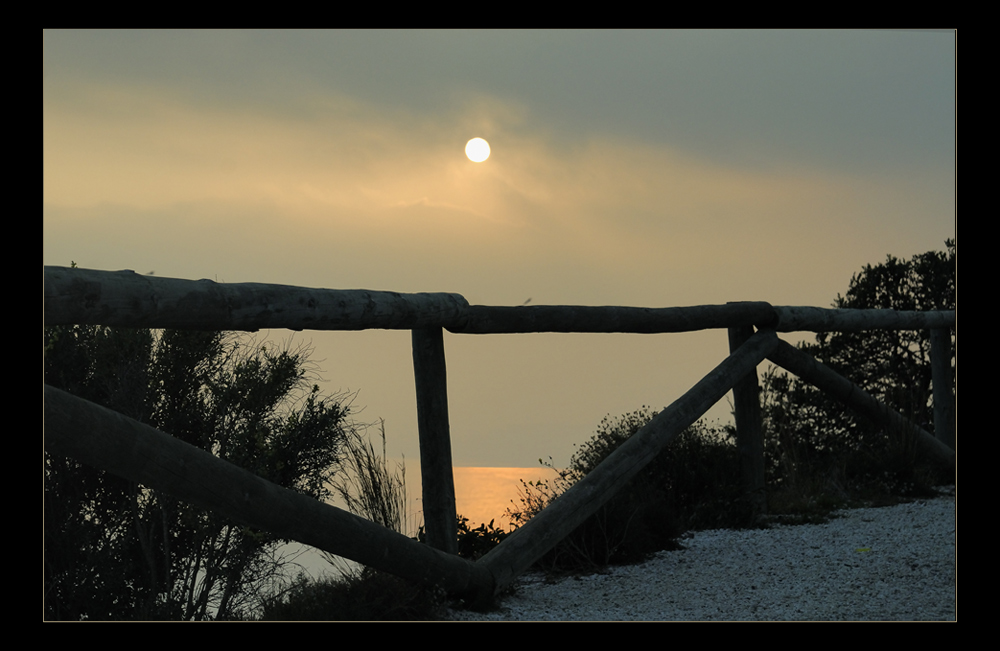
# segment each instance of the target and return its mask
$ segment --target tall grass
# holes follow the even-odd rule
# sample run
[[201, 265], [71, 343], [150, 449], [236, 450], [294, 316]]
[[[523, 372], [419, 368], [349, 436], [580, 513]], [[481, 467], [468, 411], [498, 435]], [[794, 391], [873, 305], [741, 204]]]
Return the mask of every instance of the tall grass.
[[[350, 621], [433, 620], [442, 618], [444, 599], [440, 592], [418, 586], [404, 579], [347, 561], [337, 556], [324, 552], [325, 557], [337, 569], [337, 575], [313, 580], [301, 574], [286, 590], [266, 603], [262, 620], [331, 620]], [[339, 473], [333, 483], [334, 489], [351, 512], [405, 535], [409, 535], [408, 503], [405, 476], [405, 461], [394, 465], [387, 458], [384, 421], [379, 421], [380, 452], [369, 434], [370, 427], [361, 425], [354, 427], [347, 441]]]
[[341, 462], [341, 469], [333, 483], [335, 491], [343, 500], [350, 511], [394, 531], [408, 535], [407, 498], [405, 478], [405, 459], [394, 468], [390, 468], [386, 450], [386, 439], [383, 419], [379, 424], [379, 434], [381, 441], [381, 455], [374, 447], [365, 426], [355, 427], [346, 441], [344, 458]]

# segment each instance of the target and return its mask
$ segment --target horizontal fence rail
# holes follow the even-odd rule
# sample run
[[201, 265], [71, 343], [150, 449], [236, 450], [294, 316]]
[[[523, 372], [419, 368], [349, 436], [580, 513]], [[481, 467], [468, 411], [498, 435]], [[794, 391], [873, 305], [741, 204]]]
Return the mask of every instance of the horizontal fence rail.
[[219, 283], [206, 279], [195, 281], [141, 275], [129, 270], [114, 272], [47, 266], [44, 271], [45, 325], [96, 324], [113, 326], [202, 330], [254, 331], [274, 328], [324, 330], [409, 329], [457, 324], [464, 316], [469, 303], [459, 294], [437, 293], [409, 294], [383, 291], [315, 289], [260, 283]]
[[[756, 365], [767, 358], [887, 428], [891, 435], [908, 434], [929, 454], [954, 466], [954, 401], [949, 329], [956, 326], [956, 311], [851, 310], [771, 305], [765, 302], [657, 308], [606, 306], [478, 306], [456, 293], [401, 293], [381, 291], [316, 289], [259, 283], [222, 283], [143, 276], [130, 271], [113, 272], [49, 266], [44, 267], [44, 324], [49, 326], [78, 324], [146, 328], [253, 331], [270, 328], [325, 330], [411, 329], [417, 403], [427, 546], [357, 516], [273, 484], [208, 453], [115, 412], [45, 386], [44, 433], [47, 452], [62, 454], [213, 510], [243, 523], [484, 604], [592, 514], [685, 428], [697, 420], [730, 390], [734, 391], [738, 451], [749, 495], [764, 498]], [[476, 563], [455, 556], [455, 512], [443, 332], [474, 334], [551, 332], [624, 333], [669, 333], [728, 328], [731, 354], [688, 392], [673, 402], [587, 475]], [[802, 351], [777, 338], [776, 331], [857, 331], [871, 329], [930, 329], [936, 438]]]
[[844, 332], [874, 329], [893, 329], [912, 330], [935, 329], [954, 327], [956, 320], [954, 311], [906, 311], [871, 309], [829, 309], [810, 307], [777, 306], [773, 308], [777, 314], [776, 331], [783, 332], [803, 331], [818, 332], [837, 331]]
[[607, 306], [532, 306], [514, 307], [473, 305], [466, 310], [467, 316], [462, 327], [449, 327], [450, 332], [468, 334], [532, 333], [545, 332], [574, 333], [641, 333], [646, 334], [687, 332], [711, 329], [756, 325], [762, 327], [772, 325], [776, 318], [774, 309], [767, 302], [740, 302], [721, 305], [707, 305], [688, 307], [647, 308]]
[[259, 283], [218, 283], [206, 279], [195, 281], [141, 275], [129, 270], [114, 272], [52, 266], [44, 267], [44, 312], [46, 325], [90, 324], [129, 327], [254, 331], [262, 329], [337, 330], [445, 328], [453, 333], [482, 334], [549, 332], [626, 333], [672, 333], [743, 326], [770, 327], [779, 332], [806, 331], [853, 331], [878, 328], [901, 329], [925, 329], [955, 326], [955, 311], [838, 310], [811, 307], [773, 306], [766, 302], [737, 302], [720, 305], [655, 308], [604, 306], [526, 306], [518, 307], [470, 305], [464, 297], [455, 293], [401, 293], [384, 291], [315, 289]]

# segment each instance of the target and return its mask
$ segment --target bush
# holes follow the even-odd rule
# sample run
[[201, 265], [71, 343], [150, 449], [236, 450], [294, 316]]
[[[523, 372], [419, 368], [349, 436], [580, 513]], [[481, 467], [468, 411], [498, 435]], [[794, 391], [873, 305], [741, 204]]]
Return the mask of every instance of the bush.
[[[269, 347], [247, 335], [231, 333], [76, 326], [45, 328], [43, 362], [46, 383], [152, 426], [286, 488], [321, 500], [329, 495], [329, 482], [349, 429], [350, 409], [341, 396], [323, 397], [314, 383], [309, 390], [309, 347]], [[285, 541], [163, 493], [95, 469], [63, 456], [44, 454], [44, 537], [45, 587], [43, 608], [47, 619], [145, 620], [235, 619], [249, 616], [257, 606], [259, 593], [282, 578], [290, 561], [279, 552]]]
[[[739, 465], [735, 446], [724, 429], [706, 425], [699, 421], [680, 434], [670, 445], [592, 516], [540, 560], [538, 565], [546, 570], [567, 571], [599, 568], [607, 565], [641, 561], [653, 552], [677, 547], [676, 539], [685, 529], [751, 526], [752, 510], [742, 496], [739, 484]], [[520, 527], [558, 496], [599, 465], [609, 454], [651, 420], [657, 413], [644, 408], [616, 419], [605, 417], [594, 436], [573, 455], [568, 469], [560, 471], [553, 481], [522, 482], [521, 509], [508, 509], [508, 516]]]
[[[763, 376], [762, 397], [767, 467], [766, 479], [773, 499], [771, 506], [811, 500], [803, 496], [822, 493], [847, 500], [885, 501], [895, 496], [910, 497], [934, 495], [933, 486], [954, 482], [954, 469], [920, 455], [914, 441], [902, 432], [888, 431], [864, 419], [814, 387], [772, 367]], [[818, 332], [815, 344], [801, 343], [799, 347], [929, 432], [933, 427], [933, 415], [929, 331], [866, 330], [857, 332]], [[835, 300], [835, 308], [917, 310], [955, 310], [956, 241], [945, 241], [947, 252], [926, 252], [907, 261], [889, 255], [883, 264], [865, 266], [861, 273], [852, 276], [846, 295]], [[955, 365], [955, 335], [952, 331], [951, 364]]]
[[367, 568], [340, 577], [328, 577], [313, 581], [301, 574], [285, 593], [266, 602], [261, 619], [287, 621], [411, 621], [443, 619], [445, 609], [443, 596], [440, 592], [420, 587], [399, 577]]
[[[849, 412], [843, 405], [772, 366], [761, 377], [761, 395], [765, 453], [765, 475], [769, 512], [774, 515], [796, 515], [811, 521], [824, 516], [834, 509], [857, 503], [889, 504], [898, 502], [900, 498], [927, 497], [937, 494], [933, 487], [953, 482], [953, 471], [938, 461], [922, 455], [912, 435], [905, 432], [889, 432]], [[916, 421], [920, 415], [911, 411], [902, 415]]]
[[[458, 547], [458, 556], [472, 561], [476, 561], [502, 542], [509, 533], [494, 525], [495, 520], [491, 520], [489, 524], [482, 524], [470, 530], [468, 518], [457, 515], [456, 527]], [[418, 532], [417, 540], [422, 543], [426, 543], [426, 535], [422, 525]]]

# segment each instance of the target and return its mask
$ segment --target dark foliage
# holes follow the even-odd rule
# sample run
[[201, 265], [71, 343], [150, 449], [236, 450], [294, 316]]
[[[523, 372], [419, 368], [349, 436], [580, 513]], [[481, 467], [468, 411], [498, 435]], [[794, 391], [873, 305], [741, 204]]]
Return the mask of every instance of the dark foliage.
[[[863, 332], [835, 333], [818, 333], [816, 345], [807, 349], [818, 358], [903, 414], [911, 415], [926, 429], [932, 429], [933, 417], [931, 398], [930, 340], [927, 330], [868, 330]], [[956, 245], [954, 240], [946, 240], [947, 252], [930, 251], [906, 261], [890, 256], [880, 265], [867, 265], [860, 274], [853, 276], [845, 296], [838, 296], [833, 305], [838, 308], [911, 310], [954, 310], [956, 306]], [[953, 330], [951, 355], [953, 366], [955, 338]]]
[[367, 568], [339, 577], [328, 577], [313, 581], [303, 576], [298, 577], [289, 590], [280, 596], [269, 599], [265, 604], [261, 619], [288, 621], [412, 621], [439, 620], [443, 618], [445, 600], [440, 592], [421, 587], [395, 576]]
[[[667, 448], [592, 516], [540, 560], [539, 566], [549, 571], [572, 571], [640, 561], [655, 551], [677, 548], [676, 538], [687, 529], [750, 523], [752, 512], [740, 493], [737, 452], [724, 430], [698, 422], [680, 434]], [[568, 469], [559, 471], [554, 480], [522, 484], [521, 508], [507, 511], [513, 522], [522, 525], [590, 471], [655, 416], [656, 412], [644, 408], [616, 419], [605, 418], [594, 437], [582, 445], [572, 458]]]
[[[45, 382], [153, 426], [283, 486], [320, 499], [329, 496], [328, 481], [343, 442], [348, 411], [335, 399], [321, 397], [316, 386], [303, 395], [308, 350], [278, 350], [256, 345], [253, 340], [216, 332], [168, 331], [78, 326], [45, 329], [44, 347]], [[199, 619], [244, 617], [283, 566], [276, 552], [282, 541], [159, 493], [68, 459], [45, 454], [45, 613], [51, 619]]]
[[[458, 546], [458, 556], [474, 561], [482, 557], [503, 541], [509, 533], [500, 528], [495, 526], [495, 520], [491, 520], [489, 524], [484, 523], [474, 528], [470, 528], [468, 519], [460, 514], [457, 517], [456, 527]], [[426, 535], [423, 526], [420, 526], [417, 537], [418, 542], [426, 543]]]
[[[766, 479], [770, 512], [820, 519], [829, 511], [856, 501], [884, 503], [899, 497], [934, 495], [933, 486], [954, 482], [953, 470], [920, 456], [913, 440], [899, 432], [887, 432], [862, 419], [816, 389], [771, 367], [763, 376], [761, 397], [764, 422]], [[737, 451], [730, 428], [709, 427], [699, 421], [680, 435], [607, 504], [542, 559], [540, 566], [552, 570], [592, 569], [609, 563], [638, 561], [650, 552], [669, 547], [676, 536], [687, 529], [759, 527], [753, 508], [743, 495]], [[928, 430], [933, 429], [929, 332], [871, 330], [855, 333], [819, 333], [816, 343], [800, 347]], [[889, 255], [885, 264], [868, 266], [852, 278], [846, 296], [838, 296], [833, 307], [858, 309], [955, 310], [956, 247], [949, 239], [946, 252], [928, 252], [905, 262]], [[522, 482], [521, 506], [508, 512], [515, 524], [523, 524], [597, 465], [656, 415], [645, 408], [614, 420], [604, 419], [595, 436], [581, 446], [570, 462], [552, 481]], [[954, 369], [955, 335], [952, 331], [952, 365]]]
[[[762, 382], [762, 404], [766, 431], [768, 484], [773, 487], [792, 484], [822, 484], [826, 490], [844, 494], [876, 490], [899, 495], [927, 495], [930, 486], [953, 481], [952, 471], [918, 455], [914, 443], [899, 433], [884, 431], [806, 383], [772, 368], [765, 372]], [[933, 413], [929, 333], [925, 331], [868, 330], [848, 333], [817, 333], [816, 344], [803, 344], [799, 347], [925, 429], [933, 433]], [[946, 241], [947, 253], [934, 251], [916, 255], [908, 262], [889, 256], [884, 264], [866, 266], [861, 273], [852, 277], [846, 296], [838, 296], [833, 307], [858, 309], [955, 310], [956, 249], [954, 240]], [[951, 331], [951, 356], [953, 372], [955, 365], [955, 330]]]

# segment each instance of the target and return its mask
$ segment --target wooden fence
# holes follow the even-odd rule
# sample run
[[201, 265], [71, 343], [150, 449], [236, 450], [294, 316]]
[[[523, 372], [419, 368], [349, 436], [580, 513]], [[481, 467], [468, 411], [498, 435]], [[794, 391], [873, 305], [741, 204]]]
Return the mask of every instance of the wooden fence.
[[[411, 329], [419, 429], [426, 545], [337, 508], [273, 484], [208, 453], [122, 415], [48, 386], [44, 388], [45, 448], [220, 513], [248, 525], [476, 601], [488, 600], [589, 517], [679, 434], [732, 389], [744, 482], [763, 508], [763, 452], [756, 366], [766, 359], [813, 384], [893, 432], [910, 432], [925, 451], [954, 465], [954, 402], [949, 329], [956, 325], [955, 311], [915, 312], [782, 307], [760, 302], [666, 308], [556, 306], [503, 307], [470, 305], [461, 295], [448, 293], [403, 294], [383, 291], [318, 289], [253, 283], [225, 284], [64, 267], [44, 267], [44, 325], [86, 324], [124, 327], [251, 331], [270, 328], [326, 330]], [[456, 556], [456, 519], [449, 425], [443, 331], [471, 334], [548, 332], [655, 333], [682, 332], [717, 328], [729, 330], [730, 355], [691, 389], [656, 416], [585, 477], [476, 563]], [[931, 330], [935, 438], [841, 376], [777, 337], [779, 331], [856, 331], [875, 328]]]

